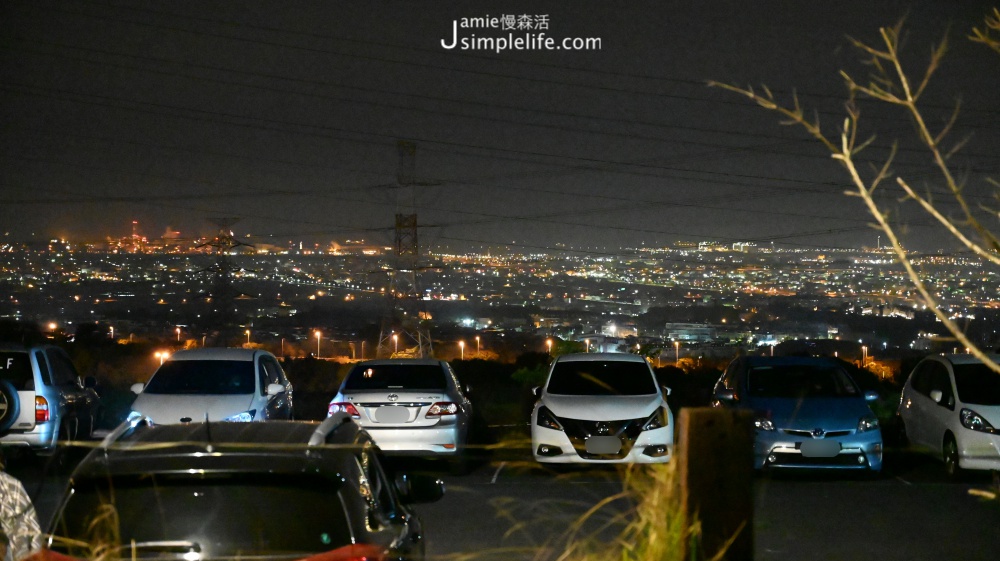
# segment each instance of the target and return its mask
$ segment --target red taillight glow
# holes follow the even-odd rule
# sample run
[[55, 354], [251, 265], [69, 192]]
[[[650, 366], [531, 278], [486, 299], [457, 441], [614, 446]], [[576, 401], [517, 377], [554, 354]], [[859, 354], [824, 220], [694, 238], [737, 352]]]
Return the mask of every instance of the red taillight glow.
[[41, 396], [36, 396], [35, 401], [35, 423], [42, 423], [50, 420], [49, 406], [47, 400]]
[[334, 550], [321, 553], [301, 559], [300, 561], [383, 561], [386, 559], [384, 551], [380, 547], [367, 544], [352, 544]]
[[347, 402], [335, 402], [329, 404], [328, 411], [328, 415], [331, 416], [338, 412], [342, 411], [350, 415], [354, 418], [360, 418], [360, 415], [353, 403]]
[[437, 402], [432, 405], [427, 412], [426, 417], [434, 417], [448, 415], [454, 415], [458, 413], [458, 405], [451, 402]]

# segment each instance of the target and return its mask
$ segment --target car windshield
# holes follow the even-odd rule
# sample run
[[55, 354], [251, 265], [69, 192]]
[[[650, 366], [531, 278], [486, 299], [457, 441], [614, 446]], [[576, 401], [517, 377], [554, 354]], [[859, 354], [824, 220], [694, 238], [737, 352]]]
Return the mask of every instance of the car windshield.
[[196, 360], [176, 360], [166, 362], [156, 371], [143, 392], [154, 394], [210, 394], [215, 395], [238, 394], [252, 394], [255, 390], [254, 361]]
[[641, 362], [613, 361], [562, 361], [555, 364], [546, 388], [547, 393], [559, 395], [583, 395], [587, 396], [618, 395], [648, 395], [657, 393], [657, 386], [648, 366]]
[[351, 542], [351, 535], [339, 491], [340, 483], [319, 476], [278, 474], [189, 474], [150, 474], [91, 479], [76, 482], [74, 490], [53, 527], [55, 549], [84, 559], [89, 551], [76, 551], [70, 540], [92, 542], [115, 535], [123, 549], [121, 559], [133, 557], [130, 544], [134, 544], [136, 557], [168, 557], [176, 559], [192, 550], [201, 553], [200, 558], [233, 558], [260, 555], [287, 555], [291, 558], [335, 549]]
[[343, 390], [372, 390], [391, 389], [420, 390], [443, 390], [447, 388], [445, 373], [441, 366], [437, 365], [412, 364], [408, 365], [396, 364], [367, 365], [363, 364], [354, 368], [345, 380]]
[[845, 371], [836, 367], [809, 365], [777, 365], [751, 368], [748, 373], [747, 386], [749, 395], [755, 397], [788, 398], [819, 397], [825, 398], [856, 397], [861, 394], [853, 381]]
[[7, 381], [12, 384], [17, 391], [25, 391], [34, 390], [34, 381], [32, 369], [28, 352], [15, 352], [7, 351], [5, 352], [0, 352], [0, 379]]
[[988, 405], [1000, 405], [1000, 374], [995, 373], [983, 364], [962, 364], [954, 366], [956, 385], [960, 401], [967, 404]]

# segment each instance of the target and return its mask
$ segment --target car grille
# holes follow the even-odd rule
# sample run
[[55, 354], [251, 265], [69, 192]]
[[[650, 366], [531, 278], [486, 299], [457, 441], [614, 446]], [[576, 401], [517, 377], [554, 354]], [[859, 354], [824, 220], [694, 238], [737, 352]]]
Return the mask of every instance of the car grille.
[[[816, 438], [810, 430], [801, 430], [783, 429], [783, 432], [790, 435], [805, 438]], [[822, 438], [831, 438], [849, 435], [853, 432], [849, 430], [843, 430], [839, 431], [831, 431], [823, 433]]]
[[[646, 419], [634, 419], [610, 421], [596, 421], [572, 419], [557, 417], [566, 434], [578, 455], [584, 459], [593, 460], [607, 460], [622, 459], [628, 455], [642, 430], [642, 424]], [[622, 442], [621, 450], [616, 454], [592, 454], [587, 451], [585, 441], [592, 436], [618, 436]]]

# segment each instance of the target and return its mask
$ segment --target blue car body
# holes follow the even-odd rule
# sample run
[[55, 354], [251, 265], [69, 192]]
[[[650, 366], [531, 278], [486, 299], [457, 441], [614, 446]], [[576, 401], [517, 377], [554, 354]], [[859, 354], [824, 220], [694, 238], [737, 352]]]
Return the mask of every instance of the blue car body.
[[734, 359], [715, 386], [714, 406], [746, 409], [753, 413], [755, 432], [753, 464], [756, 469], [834, 469], [882, 471], [883, 439], [877, 418], [868, 404], [879, 397], [875, 392], [862, 392], [840, 360], [822, 357], [767, 357], [745, 356]]

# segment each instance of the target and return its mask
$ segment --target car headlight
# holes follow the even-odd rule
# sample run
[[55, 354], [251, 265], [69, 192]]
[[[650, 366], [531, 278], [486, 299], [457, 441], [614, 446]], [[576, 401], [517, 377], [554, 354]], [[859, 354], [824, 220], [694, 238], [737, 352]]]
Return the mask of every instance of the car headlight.
[[544, 406], [539, 406], [536, 417], [536, 424], [539, 426], [556, 430], [564, 430], [562, 426], [548, 408]]
[[231, 416], [224, 419], [223, 418], [223, 422], [252, 422], [255, 416], [256, 410], [248, 410]]
[[967, 409], [962, 409], [960, 412], [960, 419], [963, 426], [968, 429], [982, 432], [995, 433], [996, 429], [984, 418], [973, 410]]
[[860, 433], [871, 431], [879, 428], [879, 422], [877, 418], [873, 416], [866, 416], [861, 418], [860, 418], [857, 430]]
[[756, 429], [766, 431], [775, 431], [775, 426], [772, 420], [765, 417], [756, 417], [754, 420], [754, 424]]
[[669, 422], [668, 414], [665, 407], [660, 406], [652, 415], [645, 420], [642, 426], [642, 430], [645, 431], [662, 428], [668, 426]]

